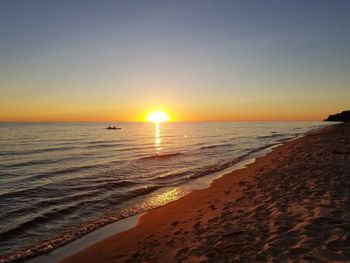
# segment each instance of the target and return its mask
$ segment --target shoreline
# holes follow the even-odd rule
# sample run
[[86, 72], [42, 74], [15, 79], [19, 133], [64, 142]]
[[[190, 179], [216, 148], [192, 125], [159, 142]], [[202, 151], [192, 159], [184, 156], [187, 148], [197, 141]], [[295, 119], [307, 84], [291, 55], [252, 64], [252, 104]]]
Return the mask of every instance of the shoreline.
[[[176, 200], [172, 201], [168, 204], [157, 207], [142, 213], [127, 217], [97, 229], [85, 235], [80, 238], [59, 247], [48, 253], [25, 259], [24, 262], [29, 263], [54, 262], [59, 262], [93, 245], [102, 241], [107, 238], [136, 227], [142, 216], [155, 209], [162, 207], [179, 200], [192, 192], [210, 188], [210, 187], [214, 181], [219, 179], [226, 175], [238, 170], [244, 169], [249, 165], [255, 162], [257, 158], [263, 157], [272, 152], [277, 147], [289, 142], [297, 139], [305, 134], [302, 134], [283, 142], [270, 146], [268, 146], [260, 151], [254, 152], [255, 157], [251, 157], [242, 160], [223, 170], [209, 174], [205, 176], [194, 179], [192, 182], [188, 182], [185, 189], [188, 193]], [[112, 234], [107, 232], [112, 231]]]
[[104, 240], [114, 234], [110, 234], [112, 233], [116, 234], [130, 229], [137, 225], [137, 223], [142, 214], [124, 218], [120, 220], [113, 223], [107, 225], [89, 233], [80, 238], [73, 241], [63, 246], [59, 247], [55, 249], [49, 253], [40, 255], [25, 260], [22, 262], [29, 263], [55, 262], [58, 262], [83, 250], [94, 244]]
[[[108, 262], [112, 257], [114, 262], [124, 262], [130, 260], [136, 262], [144, 260], [161, 261], [170, 256], [175, 259], [180, 260], [198, 261], [207, 258], [198, 251], [191, 256], [187, 255], [191, 252], [191, 247], [182, 247], [182, 245], [176, 245], [177, 240], [186, 238], [192, 235], [196, 236], [195, 232], [203, 226], [203, 221], [207, 221], [206, 225], [210, 224], [210, 219], [217, 218], [216, 214], [218, 209], [216, 203], [221, 202], [229, 197], [238, 199], [243, 197], [244, 180], [252, 180], [254, 173], [268, 165], [273, 164], [273, 159], [285, 154], [290, 149], [303, 142], [307, 138], [316, 135], [322, 136], [331, 130], [337, 130], [343, 124], [326, 127], [307, 133], [300, 138], [295, 139], [275, 148], [272, 152], [263, 157], [259, 158], [247, 167], [227, 174], [218, 179], [214, 180], [210, 187], [202, 190], [197, 190], [176, 201], [161, 207], [151, 210], [140, 218], [138, 223], [135, 227], [107, 238], [74, 255], [67, 258], [60, 262], [77, 262], [83, 258], [85, 262], [93, 262], [97, 260], [100, 262]], [[224, 207], [220, 207], [223, 212], [232, 208], [228, 205]], [[161, 242], [165, 239], [171, 239], [167, 242]], [[145, 247], [155, 252], [146, 251]], [[237, 237], [244, 233], [236, 233]], [[122, 244], [117, 240], [123, 240]], [[232, 189], [223, 190], [231, 187]], [[234, 189], [234, 193], [230, 192]], [[169, 233], [173, 232], [169, 237]]]
[[[43, 262], [57, 262], [65, 258], [73, 255], [96, 243], [100, 243], [104, 239], [124, 231], [130, 230], [136, 226], [141, 217], [156, 208], [152, 208], [146, 212], [128, 217], [106, 225], [91, 232], [62, 246], [56, 248], [48, 253], [39, 254], [38, 256], [24, 258], [19, 260], [30, 263]], [[329, 126], [323, 126], [325, 127], [320, 127], [286, 140], [269, 145], [264, 146], [253, 150], [248, 154], [236, 159], [240, 159], [233, 165], [220, 171], [212, 173], [202, 177], [195, 179], [184, 188], [186, 193], [185, 196], [200, 189], [206, 189], [210, 188], [213, 182], [237, 170], [245, 169], [247, 165], [250, 165], [259, 159], [269, 154], [277, 148], [282, 146], [288, 143], [299, 139], [310, 133], [324, 129], [325, 129]], [[11, 258], [2, 258], [7, 262], [11, 262], [18, 259], [14, 259], [7, 261]], [[170, 202], [176, 202], [180, 199], [176, 200]], [[184, 198], [183, 194], [180, 198]]]

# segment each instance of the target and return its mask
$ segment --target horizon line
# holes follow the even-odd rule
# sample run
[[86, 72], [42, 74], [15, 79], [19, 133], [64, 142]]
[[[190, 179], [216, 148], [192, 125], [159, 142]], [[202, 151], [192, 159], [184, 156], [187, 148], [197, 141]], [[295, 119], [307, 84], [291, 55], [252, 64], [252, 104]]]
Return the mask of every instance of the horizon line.
[[[262, 119], [264, 120], [204, 120], [182, 121], [167, 121], [162, 123], [186, 123], [193, 122], [197, 123], [204, 122], [211, 122], [215, 123], [220, 122], [317, 122], [317, 121], [321, 122], [325, 121], [324, 119], [320, 120], [319, 119], [307, 120], [298, 119], [288, 120], [266, 120]], [[0, 119], [0, 123], [152, 123], [148, 121], [15, 121], [1, 121]]]

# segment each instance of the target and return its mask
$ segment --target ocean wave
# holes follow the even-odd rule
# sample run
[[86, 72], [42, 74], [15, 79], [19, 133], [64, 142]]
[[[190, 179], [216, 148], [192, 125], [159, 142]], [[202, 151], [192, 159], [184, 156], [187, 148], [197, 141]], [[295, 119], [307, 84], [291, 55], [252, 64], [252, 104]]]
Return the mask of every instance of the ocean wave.
[[182, 155], [184, 155], [183, 153], [177, 152], [176, 153], [172, 153], [160, 154], [153, 155], [139, 158], [139, 160], [158, 160], [170, 158]]
[[[133, 210], [123, 210], [118, 213], [101, 217], [66, 231], [60, 233], [51, 239], [42, 241], [33, 245], [25, 247], [11, 253], [1, 255], [4, 262], [16, 262], [31, 258], [51, 251], [57, 248], [82, 237], [83, 236], [97, 229], [122, 219], [136, 214], [143, 211]], [[78, 205], [64, 208], [57, 211], [51, 211], [43, 215], [40, 215], [20, 225], [0, 234], [0, 239], [5, 239], [22, 232], [24, 228], [33, 227], [33, 225], [41, 224], [51, 218], [57, 218], [57, 216], [66, 216], [67, 212], [71, 212], [73, 208], [76, 209], [82, 205], [81, 203]], [[132, 197], [137, 197], [151, 193], [160, 188], [156, 186], [146, 186], [141, 188], [135, 189], [129, 193], [124, 198], [129, 200]]]
[[133, 197], [139, 197], [139, 196], [148, 194], [153, 192], [158, 189], [160, 188], [157, 186], [145, 186], [140, 188], [139, 188], [131, 191], [130, 193], [129, 191], [128, 196]]
[[114, 144], [108, 143], [106, 143], [104, 144], [89, 145], [81, 148], [89, 148], [87, 149], [95, 148], [93, 149], [97, 148], [95, 149], [102, 148], [110, 148], [118, 146], [122, 146], [126, 144], [120, 143], [112, 143]]
[[243, 154], [232, 160], [230, 160], [216, 164], [215, 165], [209, 166], [195, 173], [187, 179], [190, 180], [196, 179], [213, 173], [215, 173], [224, 170], [235, 164], [244, 160], [249, 157], [253, 154], [264, 150], [276, 145], [277, 144], [270, 144], [255, 148]]
[[129, 187], [134, 186], [139, 184], [137, 182], [127, 181], [120, 181], [118, 182], [105, 182], [98, 185], [92, 185], [91, 188], [94, 189], [112, 190], [120, 188]]
[[[141, 150], [145, 150], [154, 148], [154, 144], [145, 145], [141, 146], [136, 146], [121, 148], [115, 148], [118, 147], [127, 146], [123, 143], [116, 143], [112, 144], [106, 143], [108, 144], [103, 144], [79, 146], [70, 146], [60, 147], [44, 148], [31, 150], [19, 151], [15, 150], [5, 151], [0, 151], [0, 156], [23, 156], [35, 154], [38, 154], [54, 152], [59, 152], [71, 150], [84, 150], [98, 149], [109, 148], [109, 150], [107, 151], [114, 152], [124, 152]], [[84, 152], [84, 156], [85, 155], [89, 154], [86, 152]]]
[[0, 156], [11, 155], [20, 155], [18, 156], [27, 155], [41, 153], [45, 153], [57, 151], [65, 151], [75, 149], [79, 147], [73, 146], [68, 146], [66, 147], [60, 147], [44, 148], [31, 150], [17, 151], [2, 151], [0, 152]]
[[49, 159], [47, 160], [32, 160], [18, 163], [12, 164], [3, 164], [4, 167], [20, 167], [24, 166], [26, 167], [34, 165], [38, 165], [49, 164], [56, 162], [56, 160]]
[[4, 200], [9, 199], [21, 197], [26, 198], [29, 196], [37, 196], [41, 194], [42, 193], [48, 193], [53, 196], [62, 194], [58, 190], [47, 188], [45, 187], [47, 186], [37, 186], [36, 187], [14, 190], [0, 194], [0, 202], [1, 204]]
[[269, 144], [259, 147], [253, 149], [241, 155], [234, 159], [218, 163], [217, 164], [201, 168], [201, 170], [196, 172], [192, 172], [192, 175], [190, 170], [186, 171], [173, 173], [166, 176], [159, 177], [152, 180], [157, 181], [169, 180], [176, 178], [182, 183], [190, 181], [204, 176], [224, 170], [235, 164], [242, 161], [247, 158], [248, 158], [253, 154], [264, 150], [276, 145], [276, 143], [273, 144]]
[[[34, 149], [32, 150], [19, 151], [13, 150], [15, 151], [2, 151], [0, 152], [0, 156], [13, 155], [17, 155], [21, 156], [26, 155], [37, 154], [53, 152], [59, 152], [71, 150], [77, 150], [91, 149], [108, 148], [112, 148], [126, 145], [123, 143], [108, 143], [92, 144], [93, 143], [86, 145], [66, 146], [57, 147], [45, 148]], [[70, 143], [67, 145], [71, 145]]]
[[0, 233], [0, 240], [6, 241], [7, 240], [22, 233], [27, 230], [50, 221], [59, 219], [60, 217], [67, 216], [68, 212], [69, 214], [80, 207], [76, 205], [72, 205], [59, 209], [53, 209], [50, 211], [37, 215], [33, 216], [32, 218], [21, 223], [10, 229], [8, 229]]
[[81, 157], [65, 157], [67, 158], [53, 159], [47, 159], [31, 160], [18, 163], [10, 164], [6, 164], [3, 166], [15, 168], [18, 167], [25, 167], [39, 165], [49, 164], [61, 162], [65, 161], [69, 161], [81, 159]]
[[[80, 193], [75, 193], [67, 194], [64, 196], [55, 196], [50, 198], [46, 198], [46, 200], [42, 200], [40, 199], [32, 205], [20, 208], [14, 209], [6, 213], [4, 213], [0, 216], [0, 220], [6, 220], [6, 218], [13, 218], [20, 219], [20, 217], [27, 217], [31, 213], [33, 213], [33, 207], [35, 207], [35, 210], [42, 211], [38, 209], [46, 209], [49, 207], [57, 207], [70, 205], [74, 205], [74, 206], [78, 205], [76, 201], [83, 200], [90, 200], [89, 198], [96, 198], [101, 191], [97, 191], [89, 190], [91, 191]], [[40, 196], [39, 195], [31, 197], [35, 198]]]
[[123, 148], [121, 148], [115, 151], [118, 152], [125, 152], [132, 151], [143, 150], [152, 149], [154, 148], [154, 144], [148, 144], [150, 145], [144, 144], [144, 146], [135, 146]]
[[[52, 239], [43, 241], [33, 245], [3, 256], [6, 260], [10, 261], [27, 259], [41, 254], [50, 252], [56, 248], [66, 244], [83, 236], [97, 229], [126, 217], [139, 213], [140, 211], [131, 209], [127, 211], [121, 211], [116, 214], [102, 217], [81, 225], [79, 227], [60, 233]], [[185, 180], [188, 181], [207, 175], [223, 170], [241, 161], [255, 153], [275, 145], [277, 144], [268, 144], [251, 150], [234, 159], [211, 166], [205, 168], [189, 177], [185, 177]], [[60, 216], [65, 216], [84, 204], [80, 203], [57, 211], [47, 213], [34, 218], [29, 222], [27, 222], [20, 226], [22, 229], [18, 227], [1, 234], [0, 237], [7, 237], [24, 230], [23, 227], [31, 227], [36, 224], [40, 224], [51, 218], [56, 218]], [[160, 188], [160, 186], [152, 185], [134, 189], [128, 192], [122, 199], [131, 200], [129, 199], [149, 194]], [[173, 157], [181, 153], [173, 153], [162, 156], [150, 156], [151, 160], [153, 158]], [[181, 175], [185, 176], [186, 172], [170, 175], [170, 177], [182, 176]], [[111, 199], [114, 203], [116, 199], [112, 194], [107, 200]], [[87, 201], [87, 205], [91, 201]], [[122, 182], [127, 184], [129, 182]]]
[[200, 147], [200, 149], [210, 149], [214, 148], [227, 147], [233, 146], [235, 144], [215, 144], [217, 145], [212, 145]]
[[[160, 187], [153, 186], [145, 187], [141, 187], [125, 193], [113, 191], [116, 189], [131, 186], [135, 187], [136, 183], [128, 181], [119, 181], [121, 182], [106, 183], [97, 187], [90, 187], [87, 192], [79, 193], [71, 193], [70, 195], [60, 196], [56, 196], [35, 203], [31, 206], [18, 209], [14, 209], [0, 216], [0, 220], [6, 220], [6, 218], [16, 218], [20, 221], [21, 217], [26, 218], [21, 224], [17, 224], [16, 227], [0, 232], [0, 240], [5, 240], [13, 237], [19, 234], [23, 234], [27, 229], [31, 229], [39, 224], [44, 224], [58, 219], [63, 216], [67, 216], [71, 214], [85, 206], [88, 207], [97, 203], [98, 201], [103, 199], [105, 202], [105, 206], [109, 206], [117, 203], [121, 203], [128, 200], [133, 197], [136, 197], [150, 193], [158, 189]], [[51, 207], [56, 208], [28, 220], [28, 216], [33, 212], [33, 207], [39, 211], [43, 211]], [[106, 196], [106, 192], [110, 192], [107, 198]], [[5, 227], [7, 221], [3, 221]], [[7, 222], [8, 226], [12, 223]], [[61, 207], [61, 209], [57, 209], [57, 207]]]
[[276, 143], [272, 143], [270, 144], [264, 145], [253, 149], [249, 151], [245, 154], [240, 157], [243, 158], [243, 159], [253, 154], [264, 150], [272, 147], [277, 145]]
[[257, 136], [257, 139], [265, 139], [274, 138], [278, 137], [285, 136], [285, 134], [278, 134], [272, 133], [274, 134], [263, 136]]
[[93, 221], [78, 228], [59, 233], [54, 238], [37, 243], [17, 250], [13, 252], [7, 253], [0, 256], [4, 262], [16, 262], [21, 261], [32, 258], [36, 256], [51, 252], [51, 251], [68, 243], [78, 239], [87, 234], [97, 229], [126, 217], [133, 215], [125, 213], [124, 215], [122, 214], [106, 217], [100, 218]]
[[[65, 203], [71, 203], [75, 201], [84, 200], [91, 197], [96, 197], [93, 199], [97, 199], [97, 197], [108, 192], [121, 189], [127, 187], [134, 187], [140, 183], [124, 180], [126, 181], [110, 182], [105, 182], [93, 185], [85, 185], [72, 188], [67, 188], [67, 192], [68, 191], [72, 192], [72, 194], [68, 196], [53, 198], [36, 203], [35, 206], [44, 208], [53, 205], [53, 206], [59, 204], [61, 205]], [[85, 192], [78, 192], [83, 191]], [[120, 193], [117, 194], [120, 195]]]
[[109, 162], [105, 163], [98, 163], [89, 165], [85, 165], [77, 166], [61, 169], [59, 169], [43, 173], [37, 174], [31, 177], [26, 179], [27, 180], [31, 180], [35, 179], [46, 178], [58, 175], [64, 174], [77, 172], [88, 169], [99, 168], [108, 166], [108, 165], [113, 162]]
[[[156, 155], [154, 141], [154, 130], [146, 131], [142, 125], [130, 125], [127, 133], [120, 137], [104, 132], [105, 124], [96, 124], [92, 130], [89, 125], [75, 126], [60, 124], [64, 129], [45, 126], [45, 134], [35, 129], [20, 126], [24, 136], [10, 132], [1, 132], [3, 146], [0, 150], [0, 168], [2, 187], [0, 187], [0, 232], [6, 232], [23, 223], [30, 221], [24, 227], [31, 226], [31, 220], [34, 225], [29, 229], [20, 231], [9, 240], [1, 243], [0, 249], [1, 259], [4, 254], [14, 253], [12, 259], [28, 257], [46, 252], [82, 236], [102, 226], [116, 221], [124, 217], [147, 211], [151, 206], [139, 206], [138, 202], [144, 202], [146, 198], [159, 188], [168, 187], [179, 187], [196, 178], [220, 171], [226, 173], [225, 169], [246, 158], [254, 158], [261, 155], [259, 151], [270, 146], [257, 147], [269, 143], [278, 144], [291, 139], [288, 134], [299, 133], [310, 128], [302, 124], [292, 125], [288, 124], [276, 125], [267, 124], [257, 129], [255, 124], [190, 124], [184, 133], [189, 135], [187, 139], [183, 139], [184, 131], [182, 124], [166, 129], [162, 126], [161, 135], [168, 138], [160, 142], [163, 149], [160, 155]], [[62, 214], [49, 214], [55, 209], [65, 209]], [[264, 138], [256, 139], [260, 135], [274, 135]], [[293, 126], [302, 127], [301, 131], [292, 129]]]
[[179, 172], [171, 173], [167, 175], [158, 177], [153, 179], [152, 181], [159, 181], [170, 180], [175, 178], [179, 180], [180, 180], [185, 177], [189, 175], [190, 175], [191, 171], [181, 171], [183, 172]]
[[89, 141], [85, 143], [88, 144], [96, 144], [103, 143], [101, 144], [108, 143], [113, 143], [117, 141], [113, 140], [96, 140], [94, 141]]
[[[47, 209], [39, 214], [34, 214], [33, 210], [23, 211], [18, 211], [18, 216], [20, 212], [23, 216], [23, 212], [27, 212], [25, 217], [23, 217], [27, 219], [21, 223], [9, 229], [6, 229], [0, 232], [0, 240], [6, 241], [7, 239], [11, 239], [15, 236], [23, 234], [25, 231], [46, 223], [56, 221], [71, 215], [78, 210], [83, 208], [87, 208], [95, 205], [97, 200], [101, 200], [102, 197], [98, 198], [98, 194], [95, 192], [92, 192], [79, 195], [79, 197], [84, 197], [83, 199], [76, 196], [63, 197], [61, 201], [55, 200], [50, 204], [50, 200], [44, 201], [39, 203], [37, 207], [39, 208], [40, 206], [47, 207], [46, 205], [52, 205], [54, 208]], [[122, 202], [130, 199], [130, 197], [135, 197], [149, 193], [150, 193], [158, 189], [158, 187], [141, 187], [143, 188], [136, 189], [126, 196], [126, 195], [115, 194], [112, 196], [113, 202]], [[69, 205], [63, 205], [63, 199], [71, 199], [64, 201], [69, 201]], [[28, 219], [28, 214], [32, 214], [32, 217]], [[112, 203], [106, 203], [106, 206], [108, 206]], [[87, 197], [96, 197], [91, 199]], [[75, 229], [80, 232], [82, 230]], [[56, 204], [61, 204], [57, 207]]]
[[271, 135], [261, 136], [256, 137], [259, 139], [268, 139], [272, 138], [285, 137], [293, 137], [299, 134], [295, 133], [290, 133], [280, 134], [272, 133]]

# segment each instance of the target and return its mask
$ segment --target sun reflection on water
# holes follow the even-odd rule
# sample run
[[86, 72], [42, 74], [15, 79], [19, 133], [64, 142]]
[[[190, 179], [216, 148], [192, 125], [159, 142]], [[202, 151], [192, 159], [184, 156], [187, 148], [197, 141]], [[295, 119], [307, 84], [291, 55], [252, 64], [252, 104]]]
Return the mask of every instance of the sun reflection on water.
[[161, 206], [177, 200], [187, 194], [187, 193], [184, 189], [178, 188], [173, 188], [175, 189], [168, 190], [166, 191], [151, 197], [151, 198], [146, 201], [150, 206], [155, 207]]
[[155, 145], [154, 143], [157, 153], [158, 153], [162, 150], [161, 143], [160, 127], [160, 123], [158, 122], [156, 123], [155, 124]]

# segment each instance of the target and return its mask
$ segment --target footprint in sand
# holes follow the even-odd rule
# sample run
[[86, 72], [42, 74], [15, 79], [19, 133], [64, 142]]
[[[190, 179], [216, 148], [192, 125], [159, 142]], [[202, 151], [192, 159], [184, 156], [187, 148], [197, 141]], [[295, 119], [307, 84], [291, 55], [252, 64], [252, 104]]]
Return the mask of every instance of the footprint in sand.
[[179, 224], [179, 221], [175, 221], [170, 224], [175, 227]]

